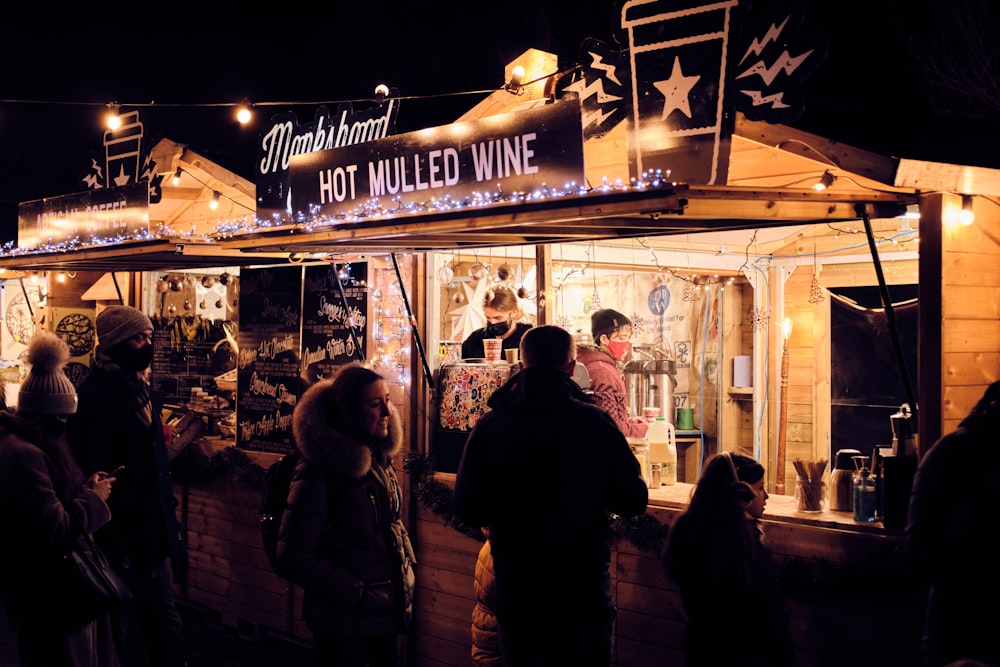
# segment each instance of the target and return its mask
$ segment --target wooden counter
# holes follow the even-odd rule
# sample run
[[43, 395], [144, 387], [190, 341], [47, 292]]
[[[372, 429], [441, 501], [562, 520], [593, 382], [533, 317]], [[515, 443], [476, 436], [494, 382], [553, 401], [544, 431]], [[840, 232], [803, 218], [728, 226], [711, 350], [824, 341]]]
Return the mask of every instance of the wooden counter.
[[[898, 581], [878, 576], [890, 562], [900, 535], [877, 524], [856, 523], [850, 513], [826, 511], [818, 513], [797, 512], [793, 496], [770, 496], [763, 521], [768, 545], [782, 569], [799, 667], [918, 665], [923, 603], [923, 592], [899, 586]], [[426, 507], [417, 506], [414, 539], [418, 551], [415, 648], [417, 666], [469, 665], [471, 610], [474, 602], [473, 571], [480, 542], [458, 532]], [[634, 667], [659, 667], [681, 665], [685, 619], [677, 588], [665, 575], [658, 555], [621, 537], [613, 545], [611, 569], [618, 618], [615, 629], [615, 665]], [[694, 485], [680, 483], [651, 491], [647, 515], [669, 527], [686, 505]], [[437, 474], [434, 480], [453, 486], [454, 475]]]

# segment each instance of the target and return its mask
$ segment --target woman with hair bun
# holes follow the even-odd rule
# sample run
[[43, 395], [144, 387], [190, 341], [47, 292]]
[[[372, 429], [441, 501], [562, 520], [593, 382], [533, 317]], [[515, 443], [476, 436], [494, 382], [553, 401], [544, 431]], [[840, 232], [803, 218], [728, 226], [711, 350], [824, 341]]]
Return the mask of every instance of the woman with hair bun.
[[511, 349], [518, 350], [522, 336], [533, 326], [529, 323], [520, 321], [524, 316], [519, 304], [517, 294], [507, 286], [496, 285], [485, 293], [482, 305], [487, 322], [486, 326], [472, 332], [462, 343], [462, 359], [485, 358], [483, 343], [484, 338], [501, 338], [503, 350]]

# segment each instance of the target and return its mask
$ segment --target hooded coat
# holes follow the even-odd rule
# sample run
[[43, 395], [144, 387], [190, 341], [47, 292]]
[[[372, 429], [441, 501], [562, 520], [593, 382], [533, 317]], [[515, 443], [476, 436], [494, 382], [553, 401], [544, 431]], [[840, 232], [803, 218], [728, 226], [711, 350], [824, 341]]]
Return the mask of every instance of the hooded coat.
[[329, 380], [313, 385], [300, 399], [292, 418], [295, 443], [302, 457], [295, 470], [289, 490], [288, 505], [281, 520], [277, 549], [277, 573], [303, 588], [303, 619], [314, 633], [330, 632], [341, 634], [382, 635], [405, 631], [412, 616], [415, 556], [409, 537], [401, 518], [402, 494], [390, 459], [402, 449], [403, 431], [397, 410], [389, 405], [388, 437], [371, 442], [362, 441], [335, 428], [325, 414], [330, 384]]
[[615, 614], [610, 591], [610, 515], [634, 516], [644, 513], [649, 495], [636, 458], [608, 413], [594, 405], [566, 373], [541, 367], [528, 367], [509, 379], [487, 402], [491, 410], [478, 420], [466, 443], [457, 474], [454, 499], [456, 516], [467, 525], [489, 528], [496, 582], [496, 615], [510, 651], [523, 650], [551, 664], [592, 664], [597, 656], [609, 653], [611, 624]]

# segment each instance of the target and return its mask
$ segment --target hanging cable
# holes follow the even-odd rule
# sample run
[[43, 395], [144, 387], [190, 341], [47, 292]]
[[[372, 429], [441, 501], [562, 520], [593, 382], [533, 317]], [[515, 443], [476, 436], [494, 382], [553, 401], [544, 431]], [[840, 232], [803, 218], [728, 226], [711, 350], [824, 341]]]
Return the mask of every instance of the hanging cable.
[[119, 285], [117, 279], [116, 274], [113, 270], [111, 273], [112, 280], [118, 297], [119, 305], [125, 305], [122, 293]]
[[913, 418], [912, 423], [916, 425], [917, 403], [906, 365], [903, 351], [900, 341], [893, 307], [878, 254], [876, 243], [870, 219], [865, 205], [861, 203], [855, 205], [855, 211], [863, 221], [876, 274], [881, 298], [899, 370]]

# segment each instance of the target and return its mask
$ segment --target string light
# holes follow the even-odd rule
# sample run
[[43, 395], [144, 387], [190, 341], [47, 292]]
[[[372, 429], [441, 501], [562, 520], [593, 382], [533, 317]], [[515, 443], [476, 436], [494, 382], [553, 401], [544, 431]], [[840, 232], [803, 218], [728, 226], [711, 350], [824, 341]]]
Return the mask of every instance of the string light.
[[108, 112], [105, 118], [105, 121], [107, 128], [113, 131], [119, 129], [121, 126], [121, 119], [119, 113], [119, 106], [114, 103], [110, 103], [106, 106], [108, 107]]
[[182, 167], [177, 167], [174, 175], [172, 179], [172, 185], [179, 187], [182, 173]]
[[212, 210], [216, 210], [219, 205], [219, 201], [221, 194], [219, 191], [213, 191], [212, 199], [209, 203], [209, 208]]
[[237, 121], [242, 125], [248, 124], [252, 118], [252, 111], [251, 113], [252, 105], [246, 101], [237, 107], [236, 116]]
[[964, 226], [969, 226], [975, 222], [975, 214], [973, 208], [972, 196], [964, 194], [961, 197], [962, 204], [959, 216], [959, 222]]

